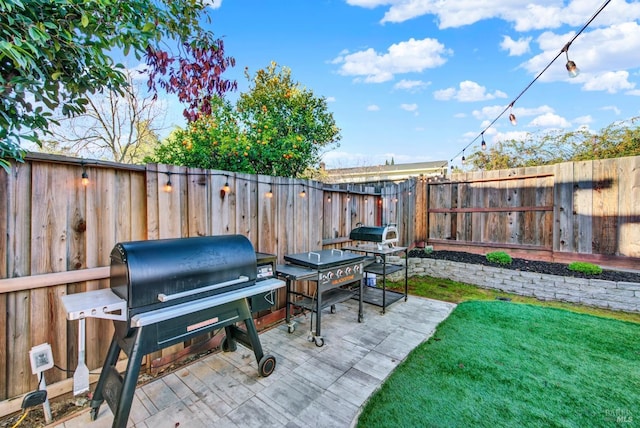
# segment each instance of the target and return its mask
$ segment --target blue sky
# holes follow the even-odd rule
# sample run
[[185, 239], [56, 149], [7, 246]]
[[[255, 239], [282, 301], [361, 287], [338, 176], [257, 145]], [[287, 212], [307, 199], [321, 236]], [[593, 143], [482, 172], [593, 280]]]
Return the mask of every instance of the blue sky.
[[[211, 29], [224, 40], [226, 53], [236, 59], [236, 65], [225, 77], [237, 79], [240, 91], [246, 91], [248, 84], [242, 73], [246, 66], [252, 74], [273, 61], [292, 70], [292, 77], [320, 97], [325, 97], [342, 135], [340, 146], [323, 155], [328, 167], [371, 166], [393, 159], [395, 163], [450, 160], [478, 136], [561, 50], [603, 4], [604, 0], [541, 0], [534, 3], [524, 0], [215, 0], [210, 7]], [[613, 0], [569, 48], [569, 56], [580, 68], [580, 76], [570, 79], [565, 68], [566, 58], [564, 53], [514, 105], [513, 112], [519, 120], [516, 126], [510, 124], [506, 114], [484, 133], [489, 146], [504, 138], [521, 138], [529, 132], [542, 132], [552, 129], [573, 130], [582, 127], [597, 131], [613, 122], [640, 116], [640, 1]], [[479, 139], [466, 150], [468, 154], [479, 145]], [[460, 164], [459, 154], [453, 164]]]

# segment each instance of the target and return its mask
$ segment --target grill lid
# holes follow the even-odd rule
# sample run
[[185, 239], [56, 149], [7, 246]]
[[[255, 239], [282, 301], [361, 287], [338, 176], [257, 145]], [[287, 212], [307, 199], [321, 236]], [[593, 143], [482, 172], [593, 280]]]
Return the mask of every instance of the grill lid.
[[285, 260], [297, 265], [304, 266], [315, 269], [327, 269], [349, 263], [355, 263], [363, 260], [365, 256], [360, 254], [344, 252], [340, 250], [324, 250], [316, 252], [307, 252], [287, 255], [283, 256]]
[[127, 301], [129, 309], [147, 307], [148, 310], [154, 309], [160, 304], [176, 304], [244, 287], [255, 283], [257, 273], [255, 252], [249, 240], [241, 235], [213, 236], [126, 242], [116, 244], [111, 253], [111, 288], [114, 293]]

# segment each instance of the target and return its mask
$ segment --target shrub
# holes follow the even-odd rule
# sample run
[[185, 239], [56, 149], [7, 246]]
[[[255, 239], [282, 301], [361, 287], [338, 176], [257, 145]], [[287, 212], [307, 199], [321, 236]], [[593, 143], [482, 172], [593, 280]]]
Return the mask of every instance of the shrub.
[[596, 275], [602, 273], [603, 269], [599, 266], [591, 263], [585, 262], [572, 262], [567, 266], [569, 270], [583, 273], [589, 275]]
[[509, 265], [512, 263], [512, 259], [510, 255], [505, 252], [501, 251], [497, 251], [495, 252], [487, 253], [486, 255], [486, 259], [490, 262], [502, 265]]

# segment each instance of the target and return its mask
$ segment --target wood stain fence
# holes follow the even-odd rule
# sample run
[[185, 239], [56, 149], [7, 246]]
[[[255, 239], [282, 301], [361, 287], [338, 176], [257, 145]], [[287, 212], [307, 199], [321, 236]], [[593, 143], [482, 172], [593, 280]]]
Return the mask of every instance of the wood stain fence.
[[[51, 343], [56, 365], [73, 370], [77, 362], [77, 322], [67, 322], [60, 295], [108, 287], [110, 252], [116, 242], [206, 235], [237, 234], [248, 236], [257, 251], [277, 254], [281, 263], [285, 254], [327, 248], [338, 248], [349, 243], [348, 234], [358, 222], [368, 225], [397, 223], [401, 246], [423, 241], [437, 248], [481, 252], [504, 248], [514, 255], [521, 253], [544, 259], [566, 260], [581, 257], [631, 264], [639, 262], [640, 252], [640, 157], [562, 164], [551, 166], [453, 175], [450, 179], [411, 179], [399, 184], [331, 186], [313, 181], [159, 165], [135, 166], [73, 159], [58, 156], [31, 154], [26, 163], [14, 165], [10, 174], [0, 174], [0, 389], [0, 415], [19, 410], [21, 395], [37, 387], [37, 379], [31, 374], [28, 353], [33, 346], [46, 342]], [[94, 371], [100, 368], [112, 336], [112, 322], [88, 318], [86, 331], [87, 365]], [[53, 368], [45, 373], [51, 397], [71, 390], [71, 375]], [[181, 344], [153, 355], [159, 357], [180, 351]], [[80, 183], [83, 170], [89, 175], [90, 183], [85, 187]], [[170, 193], [163, 190], [168, 181], [173, 185]], [[229, 193], [220, 191], [228, 183]]]
[[547, 166], [469, 173], [453, 174], [449, 180], [430, 180], [425, 187], [420, 187], [427, 201], [426, 205], [418, 205], [419, 217], [425, 216], [427, 223], [426, 235], [415, 234], [415, 239], [424, 241], [440, 249], [485, 253], [497, 249], [504, 249], [515, 255], [564, 262], [580, 260], [629, 268], [640, 268], [640, 156], [611, 159], [564, 163]]
[[[353, 222], [377, 223], [376, 195], [366, 193], [373, 190], [355, 186], [352, 194], [337, 193], [333, 201], [325, 201], [321, 182], [160, 165], [135, 166], [75, 159], [51, 155], [31, 154], [25, 163], [14, 164], [10, 174], [0, 173], [0, 331], [0, 400], [13, 398], [37, 388], [37, 379], [31, 372], [28, 353], [33, 346], [49, 342], [57, 366], [73, 370], [77, 363], [77, 322], [68, 322], [60, 297], [67, 294], [109, 287], [110, 252], [117, 242], [208, 235], [241, 234], [248, 237], [257, 251], [277, 254], [281, 263], [285, 254], [319, 249], [323, 247], [323, 215], [331, 216], [340, 227], [338, 233], [347, 235]], [[113, 333], [112, 321], [87, 318], [86, 335], [86, 363], [92, 371], [100, 369]], [[53, 368], [45, 373], [50, 395], [71, 390], [71, 374]], [[0, 414], [18, 410], [21, 399], [9, 403], [0, 401]], [[183, 345], [177, 345], [152, 356], [159, 357], [179, 351]], [[333, 214], [332, 206], [340, 207], [344, 220]], [[82, 186], [81, 177], [86, 170], [90, 184]], [[165, 191], [166, 182], [171, 182], [171, 192]], [[230, 186], [228, 193], [220, 190], [226, 185]]]

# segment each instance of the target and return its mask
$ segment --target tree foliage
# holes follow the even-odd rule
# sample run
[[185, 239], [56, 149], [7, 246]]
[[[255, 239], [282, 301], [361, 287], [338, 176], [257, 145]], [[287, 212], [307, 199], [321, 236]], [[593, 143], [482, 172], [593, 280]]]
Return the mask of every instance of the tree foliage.
[[[22, 153], [20, 143], [22, 139], [38, 142], [41, 134], [46, 133], [52, 118], [51, 111], [59, 108], [64, 116], [68, 117], [86, 112], [87, 95], [109, 89], [121, 92], [127, 85], [122, 65], [114, 63], [110, 55], [115, 50], [121, 50], [126, 55], [132, 54], [137, 58], [147, 57], [151, 67], [149, 87], [154, 90], [156, 81], [164, 88], [176, 92], [191, 109], [209, 99], [212, 94], [220, 94], [233, 87], [233, 83], [224, 80], [219, 76], [227, 66], [233, 65], [233, 60], [224, 56], [223, 43], [199, 25], [207, 6], [207, 0], [129, 0], [122, 2], [110, 0], [77, 1], [72, 0], [0, 0], [0, 164], [7, 169], [9, 159], [21, 159]], [[184, 84], [193, 84], [192, 73], [198, 73], [200, 78], [190, 93], [184, 93]], [[176, 44], [180, 51], [176, 54], [170, 53], [167, 46]]]
[[174, 132], [149, 160], [156, 162], [241, 172], [294, 177], [303, 176], [308, 168], [319, 164], [321, 154], [340, 139], [339, 131], [324, 99], [316, 97], [311, 90], [306, 89], [292, 79], [290, 69], [272, 63], [265, 69], [258, 70], [253, 79], [245, 69], [245, 75], [250, 83], [247, 93], [241, 93], [235, 107], [225, 100], [218, 98], [211, 101], [211, 114], [188, 124], [187, 129]]
[[485, 151], [479, 150], [469, 155], [466, 160], [470, 170], [492, 170], [555, 164], [563, 162], [602, 159], [640, 155], [640, 127], [636, 125], [638, 118], [633, 118], [626, 121], [616, 122], [603, 129], [598, 133], [593, 133], [585, 129], [566, 132], [555, 132], [540, 134], [529, 134], [527, 140], [507, 140], [493, 145]]

